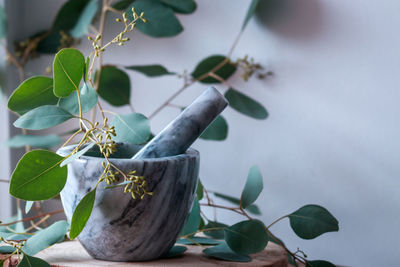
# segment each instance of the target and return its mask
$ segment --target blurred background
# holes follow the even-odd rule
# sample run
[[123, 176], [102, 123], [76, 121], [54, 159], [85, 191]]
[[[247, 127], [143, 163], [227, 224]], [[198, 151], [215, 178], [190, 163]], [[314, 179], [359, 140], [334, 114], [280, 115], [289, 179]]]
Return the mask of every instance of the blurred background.
[[[382, 1], [262, 0], [233, 53], [233, 58], [251, 57], [274, 74], [264, 79], [251, 79], [246, 83], [239, 75], [229, 80], [235, 88], [262, 103], [269, 113], [267, 120], [258, 120], [246, 117], [230, 108], [223, 113], [229, 124], [229, 135], [223, 142], [199, 140], [193, 146], [201, 152], [201, 178], [206, 188], [240, 197], [249, 168], [256, 163], [264, 176], [264, 190], [257, 202], [262, 212], [261, 218], [266, 224], [307, 204], [318, 204], [327, 208], [339, 221], [340, 232], [325, 234], [311, 241], [299, 239], [291, 230], [287, 219], [271, 228], [292, 249], [300, 248], [313, 259], [321, 258], [346, 266], [397, 266], [399, 249], [400, 201], [400, 165], [399, 118], [400, 80], [400, 37], [397, 33], [400, 22], [400, 2], [393, 0]], [[160, 64], [175, 72], [192, 71], [200, 60], [210, 55], [227, 53], [240, 30], [250, 1], [246, 0], [197, 0], [197, 10], [191, 15], [177, 15], [185, 30], [174, 38], [153, 38], [136, 31], [127, 46], [110, 48], [104, 55], [104, 62], [116, 65], [133, 65]], [[5, 4], [8, 21], [7, 46], [12, 50], [13, 44], [51, 26], [57, 11], [64, 2], [60, 0], [7, 0]], [[128, 72], [131, 79], [131, 102], [138, 112], [149, 115], [182, 85], [182, 80], [168, 76], [152, 79], [138, 73]], [[0, 160], [1, 179], [7, 179], [23, 151], [1, 146]], [[0, 107], [0, 143], [20, 132], [11, 125], [16, 117], [6, 111], [6, 95]], [[6, 74], [2, 77], [5, 94], [12, 92], [18, 84], [18, 74], [15, 68], [6, 64], [4, 48], [0, 50], [0, 67]], [[52, 63], [53, 55], [43, 55], [29, 61], [25, 69], [27, 77], [44, 73]], [[179, 109], [168, 107], [151, 121], [152, 132], [157, 133], [179, 113]], [[13, 214], [7, 184], [0, 183], [0, 219]], [[203, 84], [196, 84], [173, 101], [178, 105], [187, 105], [207, 87]], [[105, 37], [106, 41], [120, 31], [120, 24], [114, 23], [115, 17], [109, 15]], [[242, 219], [233, 214], [221, 212], [217, 215], [220, 221], [231, 223]], [[84, 37], [77, 47], [87, 56], [91, 51], [90, 44]], [[105, 109], [112, 109], [122, 114], [131, 112], [128, 108], [113, 108], [104, 103]], [[62, 124], [51, 131], [59, 132], [74, 128]], [[51, 201], [50, 206], [60, 206], [59, 201]], [[223, 93], [227, 88], [223, 85], [216, 85]]]

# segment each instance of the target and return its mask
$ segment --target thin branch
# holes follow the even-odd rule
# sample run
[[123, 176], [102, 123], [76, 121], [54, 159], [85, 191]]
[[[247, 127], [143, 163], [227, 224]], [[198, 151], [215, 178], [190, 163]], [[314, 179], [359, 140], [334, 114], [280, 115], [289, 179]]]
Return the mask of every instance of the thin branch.
[[49, 215], [51, 216], [59, 213], [63, 213], [64, 211], [65, 210], [61, 209], [59, 210], [58, 210], [46, 213], [39, 215], [34, 216], [25, 218], [23, 219], [14, 221], [9, 223], [1, 224], [0, 225], [1, 226], [9, 226], [15, 224], [19, 222], [24, 222], [37, 219]]
[[6, 179], [0, 179], [0, 182], [5, 183], [9, 183], [10, 181]]

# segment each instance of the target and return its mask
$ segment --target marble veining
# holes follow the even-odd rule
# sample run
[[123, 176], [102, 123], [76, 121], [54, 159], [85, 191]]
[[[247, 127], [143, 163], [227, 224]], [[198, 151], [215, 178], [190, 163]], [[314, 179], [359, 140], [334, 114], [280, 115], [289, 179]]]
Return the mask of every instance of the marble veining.
[[184, 153], [201, 134], [226, 107], [228, 103], [224, 96], [219, 93], [214, 87], [211, 87], [206, 90], [174, 120], [166, 127], [134, 156], [133, 159], [150, 158], [156, 158], [177, 155]]
[[[92, 214], [86, 226], [78, 238], [90, 255], [97, 259], [117, 261], [143, 261], [156, 259], [166, 254], [174, 244], [186, 221], [192, 205], [198, 180], [199, 164], [199, 153], [193, 149], [188, 149], [186, 153], [175, 156], [158, 158], [129, 159], [138, 150], [137, 146], [119, 143], [117, 147], [132, 151], [127, 158], [110, 158], [110, 161], [126, 172], [136, 170], [139, 175], [143, 175], [146, 179], [149, 191], [154, 192], [153, 196], [146, 195], [143, 200], [133, 200], [131, 194], [123, 194], [123, 187], [111, 189], [105, 189], [106, 183], [101, 183], [97, 189], [96, 198]], [[65, 187], [61, 193], [61, 200], [69, 223], [75, 208], [84, 195], [94, 187], [103, 170], [101, 164], [102, 158], [91, 156], [83, 156], [68, 165], [68, 179]], [[72, 151], [73, 145], [59, 150], [58, 154], [65, 155]]]

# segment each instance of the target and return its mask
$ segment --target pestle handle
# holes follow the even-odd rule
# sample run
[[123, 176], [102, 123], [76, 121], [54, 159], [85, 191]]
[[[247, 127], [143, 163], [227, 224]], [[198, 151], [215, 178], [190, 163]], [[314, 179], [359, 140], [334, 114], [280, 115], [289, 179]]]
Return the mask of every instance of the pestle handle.
[[206, 90], [190, 105], [182, 111], [178, 117], [169, 124], [156, 136], [138, 152], [132, 157], [134, 159], [155, 158], [178, 155], [186, 152], [186, 151], [202, 133], [227, 106], [228, 102], [222, 94], [212, 86]]

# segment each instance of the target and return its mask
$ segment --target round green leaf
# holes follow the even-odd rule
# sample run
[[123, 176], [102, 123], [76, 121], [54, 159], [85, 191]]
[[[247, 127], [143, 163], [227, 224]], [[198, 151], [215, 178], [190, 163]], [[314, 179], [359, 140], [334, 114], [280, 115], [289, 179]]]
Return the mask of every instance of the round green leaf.
[[195, 197], [191, 212], [184, 228], [181, 234], [182, 235], [187, 235], [192, 234], [194, 235], [195, 233], [199, 228], [201, 218], [200, 213], [200, 206], [197, 197]]
[[199, 178], [197, 187], [196, 192], [197, 198], [199, 201], [203, 198], [204, 194], [204, 189], [202, 184]]
[[[98, 100], [98, 96], [96, 92], [91, 86], [84, 83], [82, 87], [80, 89], [81, 98], [82, 112], [85, 113], [89, 111], [94, 107], [97, 105]], [[78, 97], [76, 93], [74, 93], [69, 96], [65, 98], [60, 98], [59, 103], [58, 101], [58, 106], [68, 111], [73, 114], [79, 114], [79, 106]]]
[[[212, 71], [218, 76], [225, 80], [229, 78], [230, 76], [234, 74], [237, 68], [233, 63], [228, 60], [219, 70], [213, 71], [213, 70], [228, 58], [222, 55], [214, 55], [206, 58], [201, 61], [196, 67], [192, 74], [193, 78], [198, 79], [202, 76]], [[208, 84], [213, 83], [220, 83], [220, 81], [211, 77], [201, 78], [200, 82]]]
[[202, 252], [205, 254], [211, 257], [224, 260], [236, 262], [247, 262], [251, 261], [251, 259], [248, 255], [244, 255], [236, 253], [230, 249], [230, 248], [225, 242], [223, 243], [213, 247], [207, 248]]
[[115, 67], [111, 66], [104, 66], [101, 70], [98, 93], [103, 99], [109, 103], [114, 106], [121, 106], [126, 105], [130, 103], [130, 88], [131, 88], [129, 76], [123, 71]]
[[30, 256], [25, 254], [22, 259], [18, 265], [18, 267], [50, 267], [50, 264], [43, 260], [39, 258]]
[[241, 196], [241, 205], [243, 208], [247, 208], [249, 206], [254, 203], [255, 199], [256, 200], [263, 189], [263, 183], [262, 176], [260, 172], [258, 167], [255, 165], [253, 166], [252, 166], [249, 172], [245, 186]]
[[179, 13], [188, 14], [192, 13], [196, 10], [197, 6], [197, 4], [192, 0], [161, 0], [162, 3], [171, 7], [175, 12]]
[[336, 265], [335, 265], [330, 262], [322, 260], [316, 260], [312, 261], [306, 261], [306, 267], [336, 267]]
[[267, 246], [268, 240], [268, 235], [266, 229], [264, 225], [261, 221], [255, 220], [249, 220], [247, 221], [243, 221], [231, 226], [225, 230], [225, 240], [231, 249], [237, 253], [246, 255], [259, 252], [263, 250]]
[[91, 214], [94, 205], [96, 192], [96, 188], [95, 188], [83, 197], [83, 198], [79, 203], [76, 208], [73, 214], [71, 222], [70, 239], [75, 239], [81, 232], [84, 228]]
[[124, 67], [127, 69], [139, 72], [149, 77], [156, 77], [166, 75], [172, 75], [176, 73], [170, 72], [164, 67], [160, 65], [156, 64], [157, 65], [149, 65], [137, 66], [139, 65], [134, 66], [130, 66]]
[[59, 136], [55, 135], [22, 135], [16, 135], [8, 140], [5, 144], [6, 145], [10, 147], [17, 148], [28, 146], [39, 148], [50, 148], [55, 146], [61, 143], [63, 141], [62, 140]]
[[36, 76], [28, 79], [23, 82], [13, 93], [10, 97], [8, 103], [8, 108], [13, 111], [21, 115], [37, 107], [45, 105], [52, 105], [57, 103], [58, 99], [53, 92], [53, 79], [48, 77], [40, 76]]
[[322, 207], [317, 205], [306, 205], [289, 215], [290, 224], [294, 232], [300, 237], [304, 239], [312, 239], [324, 233], [329, 232], [338, 231], [339, 229], [338, 222], [329, 211]]
[[66, 97], [70, 95], [73, 91], [79, 90], [79, 85], [84, 73], [85, 63], [85, 59], [83, 55], [79, 50], [71, 48], [65, 48], [58, 52], [54, 58], [53, 69], [54, 82], [53, 86], [54, 94], [59, 97]]
[[39, 231], [33, 236], [27, 240], [23, 248], [23, 252], [31, 256], [36, 254], [46, 248], [50, 246], [63, 240], [69, 228], [69, 224], [65, 220], [53, 223], [51, 226]]
[[[173, 11], [169, 6], [165, 5], [159, 0], [136, 0], [133, 5], [136, 9], [138, 13], [145, 12], [145, 18], [149, 21], [145, 23], [142, 22], [138, 23], [136, 27], [142, 32], [150, 36], [155, 37], [169, 37], [174, 36], [178, 34], [183, 31], [183, 28], [179, 21], [176, 17]], [[130, 18], [132, 19], [131, 11], [129, 12]]]
[[173, 247], [172, 247], [165, 257], [166, 258], [172, 258], [182, 255], [187, 249], [186, 247], [182, 246], [175, 246]]
[[177, 243], [187, 245], [216, 245], [221, 243], [221, 241], [215, 240], [210, 238], [202, 237], [198, 237], [194, 236], [194, 237], [187, 238], [183, 238], [178, 240]]
[[142, 144], [146, 142], [150, 135], [150, 124], [148, 119], [143, 115], [139, 113], [133, 113], [126, 115], [115, 115], [113, 120], [111, 124], [115, 127], [116, 135], [113, 139], [119, 142], [129, 142], [135, 144]]
[[72, 37], [77, 38], [83, 37], [88, 31], [90, 25], [93, 19], [97, 12], [98, 8], [98, 0], [90, 0], [90, 1], [85, 7], [81, 13], [77, 22], [71, 32]]
[[210, 140], [214, 140], [221, 141], [226, 139], [228, 134], [228, 125], [226, 121], [222, 115], [219, 115], [206, 129], [200, 136], [201, 139]]
[[19, 128], [23, 128], [31, 130], [39, 130], [49, 128], [55, 126], [64, 122], [74, 117], [74, 116], [65, 110], [56, 106], [43, 106], [36, 108], [23, 115], [14, 122], [14, 126]]
[[268, 113], [266, 109], [258, 102], [236, 90], [232, 88], [230, 88], [225, 94], [225, 96], [229, 103], [229, 106], [241, 113], [256, 119], [265, 119], [268, 117]]
[[[225, 233], [224, 229], [228, 227], [228, 225], [221, 223], [213, 221], [209, 221], [207, 225], [203, 228], [203, 233], [207, 236], [209, 236], [215, 239], [224, 239], [225, 237]], [[208, 229], [212, 229], [214, 230], [206, 230]], [[218, 229], [213, 229], [214, 228], [220, 228]]]
[[67, 177], [67, 167], [59, 167], [59, 165], [64, 159], [64, 158], [51, 151], [43, 150], [34, 150], [25, 154], [18, 163], [12, 175], [10, 182], [10, 194], [15, 197], [25, 200], [44, 200], [49, 199], [59, 194], [65, 185]]

